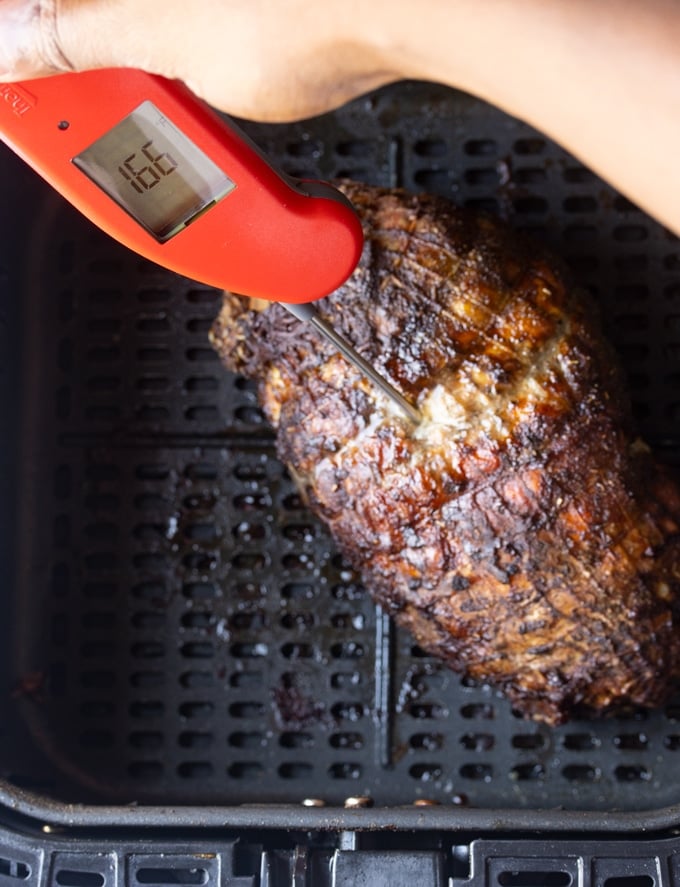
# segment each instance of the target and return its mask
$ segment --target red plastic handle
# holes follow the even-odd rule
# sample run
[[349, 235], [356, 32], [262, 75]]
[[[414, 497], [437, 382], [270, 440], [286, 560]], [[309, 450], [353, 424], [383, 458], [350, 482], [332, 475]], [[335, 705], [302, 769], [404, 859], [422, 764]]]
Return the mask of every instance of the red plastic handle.
[[[250, 140], [191, 93], [183, 84], [131, 69], [108, 69], [0, 85], [0, 137], [70, 202], [107, 233], [136, 252], [165, 267], [203, 283], [264, 299], [294, 303], [309, 302], [325, 296], [342, 284], [357, 266], [363, 243], [361, 225], [349, 202], [333, 187], [320, 183], [298, 183], [279, 174]], [[150, 102], [236, 184], [236, 188], [167, 241], [160, 242], [74, 164], [73, 160], [146, 101]]]

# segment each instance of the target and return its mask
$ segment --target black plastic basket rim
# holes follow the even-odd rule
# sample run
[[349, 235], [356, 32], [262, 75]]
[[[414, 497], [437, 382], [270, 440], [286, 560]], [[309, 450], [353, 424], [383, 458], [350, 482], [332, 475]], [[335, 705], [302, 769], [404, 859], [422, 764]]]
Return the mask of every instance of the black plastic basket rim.
[[134, 805], [65, 803], [17, 786], [0, 779], [0, 808], [15, 817], [21, 817], [32, 827], [57, 830], [142, 828], [147, 829], [295, 829], [321, 831], [337, 830], [470, 831], [477, 833], [534, 833], [562, 835], [579, 833], [591, 837], [597, 833], [634, 836], [639, 839], [641, 834], [660, 833], [680, 828], [680, 803], [658, 809], [587, 811], [562, 809], [477, 807], [449, 804], [426, 806], [380, 806], [352, 809], [335, 806], [307, 807], [302, 804], [261, 804], [257, 803], [189, 805]]
[[509, 832], [539, 832], [560, 835], [581, 833], [591, 836], [596, 833], [636, 835], [668, 832], [680, 828], [680, 804], [654, 810], [622, 812], [474, 808], [465, 806], [421, 805], [394, 807], [320, 807], [289, 804], [271, 805], [262, 804], [187, 806], [151, 806], [64, 804], [13, 786], [0, 779], [0, 805], [13, 814], [22, 816], [44, 828], [95, 829], [129, 828], [270, 829], [324, 831], [335, 830], [348, 831], [371, 830]]

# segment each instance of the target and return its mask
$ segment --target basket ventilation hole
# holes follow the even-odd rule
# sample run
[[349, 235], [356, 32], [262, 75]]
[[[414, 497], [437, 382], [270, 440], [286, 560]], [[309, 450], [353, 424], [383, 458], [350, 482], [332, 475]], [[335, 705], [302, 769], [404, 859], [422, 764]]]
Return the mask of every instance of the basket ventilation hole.
[[464, 152], [470, 156], [494, 156], [498, 150], [497, 143], [490, 139], [477, 139], [475, 140], [468, 140], [464, 145]]
[[617, 876], [609, 878], [604, 881], [604, 887], [654, 887], [655, 882], [653, 877], [649, 875], [637, 875], [635, 876]]
[[[178, 775], [184, 779], [205, 779], [210, 778], [213, 774], [213, 766], [208, 761], [190, 761], [182, 763], [178, 766], [177, 771]], [[184, 883], [204, 883], [201, 881], [192, 881], [190, 882], [181, 882]]]
[[461, 777], [482, 782], [490, 782], [493, 777], [493, 767], [489, 764], [474, 763], [462, 765], [459, 771]]
[[362, 769], [361, 765], [355, 762], [343, 762], [332, 765], [328, 771], [330, 777], [334, 779], [360, 779], [362, 775]]
[[451, 183], [451, 172], [447, 169], [435, 169], [431, 170], [419, 170], [414, 175], [414, 180], [417, 185], [423, 188], [435, 191], [442, 189], [447, 189]]
[[540, 138], [522, 138], [515, 141], [514, 146], [514, 150], [517, 154], [524, 155], [534, 155], [542, 153], [546, 146], [546, 142]]
[[202, 885], [208, 882], [208, 872], [202, 868], [156, 868], [147, 867], [138, 869], [136, 873], [136, 880], [138, 884], [187, 885]]
[[285, 779], [291, 779], [308, 778], [313, 773], [313, 767], [311, 764], [300, 762], [288, 762], [281, 765], [278, 770], [279, 775]]
[[[303, 732], [285, 732], [280, 736], [279, 743], [283, 748], [310, 748], [314, 746], [314, 738], [311, 734]], [[279, 769], [280, 774], [286, 776], [289, 774], [283, 773]], [[333, 741], [331, 738], [330, 742], [333, 746]], [[336, 745], [333, 747], [342, 747]]]
[[230, 766], [227, 772], [229, 776], [235, 779], [257, 779], [261, 778], [264, 769], [261, 764], [254, 762], [236, 762]]
[[152, 761], [134, 761], [128, 767], [128, 773], [131, 778], [135, 780], [150, 781], [159, 779], [163, 774], [163, 766], [160, 762]]
[[[415, 749], [420, 749], [428, 751], [433, 751], [441, 749], [444, 744], [444, 735], [436, 733], [416, 733], [410, 737], [410, 746]], [[466, 744], [465, 748], [470, 748]], [[477, 745], [473, 747], [477, 750]]]
[[562, 774], [566, 780], [573, 782], [584, 782], [591, 783], [597, 781], [601, 775], [599, 768], [586, 764], [573, 764], [563, 767]]
[[421, 140], [415, 143], [414, 150], [417, 155], [428, 158], [444, 156], [447, 152], [447, 145], [444, 140], [435, 138]]
[[97, 872], [62, 869], [56, 873], [56, 883], [62, 887], [103, 887], [106, 881], [104, 874]]
[[291, 157], [302, 158], [317, 158], [321, 156], [323, 152], [323, 145], [319, 140], [311, 139], [303, 139], [299, 141], [289, 143], [286, 147], [286, 151]]
[[621, 765], [615, 769], [614, 774], [616, 779], [620, 782], [635, 782], [648, 781], [651, 777], [649, 770], [642, 765]]
[[236, 732], [229, 735], [229, 743], [232, 747], [241, 748], [263, 748], [266, 744], [266, 738], [264, 734], [259, 732], [254, 731], [252, 732]]
[[11, 860], [1, 857], [0, 858], [0, 875], [1, 875], [19, 880], [25, 880], [30, 876], [31, 870], [25, 863]]
[[492, 749], [495, 744], [495, 738], [492, 734], [482, 733], [465, 733], [460, 739], [461, 744], [467, 751], [487, 751]]
[[426, 782], [435, 781], [441, 778], [443, 771], [440, 765], [435, 763], [423, 763], [413, 765], [409, 770], [409, 775], [414, 779]]
[[541, 734], [519, 734], [512, 737], [512, 744], [513, 748], [524, 750], [533, 750], [543, 748], [547, 742]]
[[545, 769], [542, 764], [534, 762], [524, 763], [511, 768], [510, 775], [511, 778], [518, 781], [533, 781], [545, 778]]
[[499, 874], [498, 879], [498, 883], [504, 887], [568, 887], [572, 882], [572, 877], [570, 873], [562, 871], [504, 871]]
[[361, 158], [370, 157], [372, 150], [371, 142], [358, 139], [351, 139], [337, 144], [335, 149], [337, 154], [342, 157]]

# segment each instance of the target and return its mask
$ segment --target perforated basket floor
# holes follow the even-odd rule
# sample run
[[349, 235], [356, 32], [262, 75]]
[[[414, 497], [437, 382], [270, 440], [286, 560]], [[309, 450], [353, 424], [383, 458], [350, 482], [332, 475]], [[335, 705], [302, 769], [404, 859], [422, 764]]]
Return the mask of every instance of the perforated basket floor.
[[[306, 512], [275, 452], [250, 384], [221, 370], [206, 335], [220, 302], [218, 293], [147, 264], [103, 236], [3, 153], [4, 305], [20, 306], [19, 331], [10, 331], [17, 359], [4, 365], [6, 454], [10, 452], [13, 493], [1, 505], [12, 552], [4, 579], [0, 688], [0, 776], [55, 799], [86, 803], [275, 803], [315, 798], [337, 804], [350, 795], [371, 795], [379, 805], [409, 804], [420, 798], [494, 808], [655, 809], [680, 802], [680, 700], [658, 712], [548, 729], [516, 718], [505, 700], [484, 686], [467, 685], [413, 645], [372, 604], [369, 593], [340, 559], [323, 528]], [[309, 124], [247, 127], [273, 159], [294, 176], [341, 177], [438, 193], [500, 214], [552, 244], [595, 295], [628, 372], [631, 393], [644, 435], [672, 461], [680, 443], [680, 244], [571, 157], [527, 127], [466, 96], [424, 84], [401, 84]]]

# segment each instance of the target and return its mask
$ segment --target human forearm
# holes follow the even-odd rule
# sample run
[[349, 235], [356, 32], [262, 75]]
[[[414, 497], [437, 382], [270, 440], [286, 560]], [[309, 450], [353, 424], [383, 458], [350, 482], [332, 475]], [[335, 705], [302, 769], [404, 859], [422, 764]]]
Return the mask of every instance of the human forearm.
[[402, 71], [408, 75], [446, 82], [482, 97], [525, 120], [556, 140], [674, 231], [680, 234], [680, 177], [676, 159], [680, 146], [680, 3], [670, 0], [502, 0], [444, 2], [422, 0], [412, 4], [401, 3], [382, 44], [388, 60], [400, 61]]

